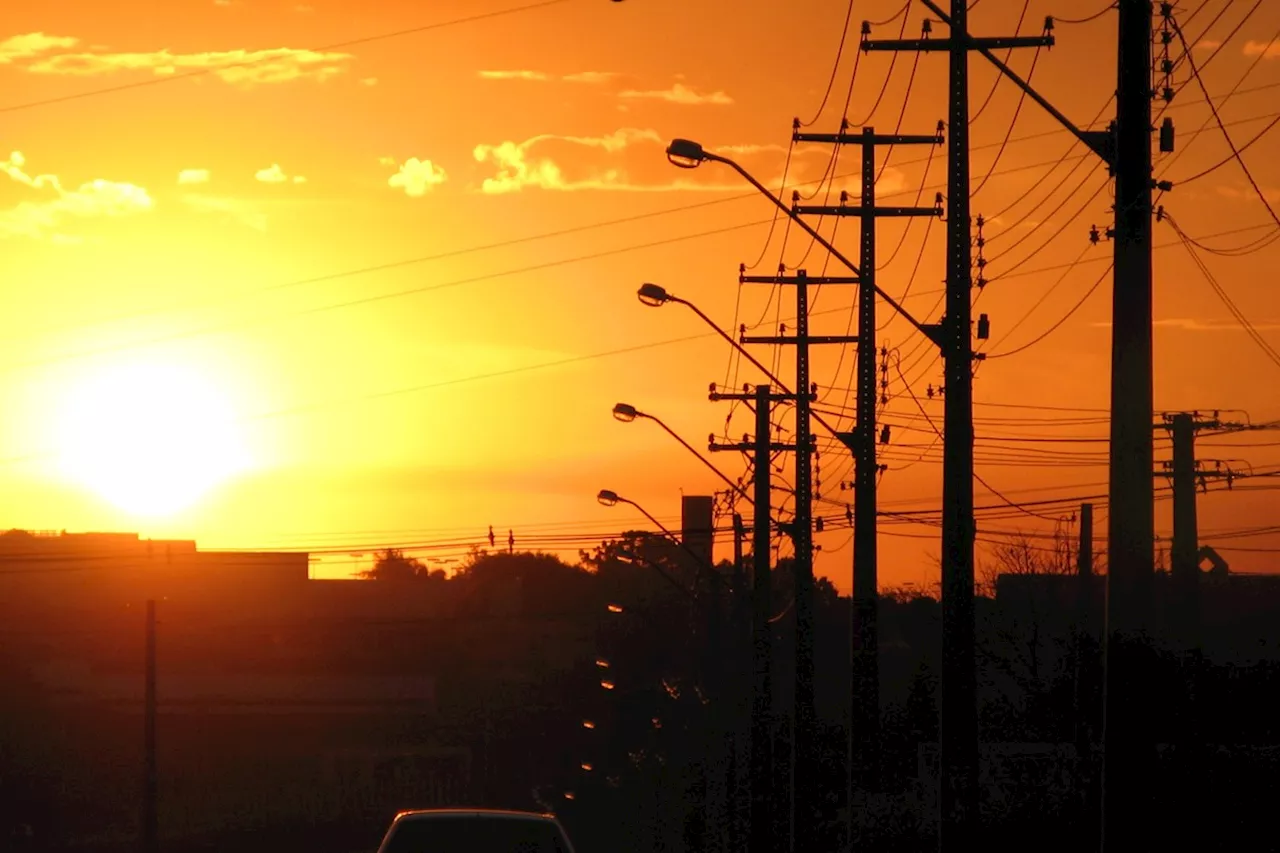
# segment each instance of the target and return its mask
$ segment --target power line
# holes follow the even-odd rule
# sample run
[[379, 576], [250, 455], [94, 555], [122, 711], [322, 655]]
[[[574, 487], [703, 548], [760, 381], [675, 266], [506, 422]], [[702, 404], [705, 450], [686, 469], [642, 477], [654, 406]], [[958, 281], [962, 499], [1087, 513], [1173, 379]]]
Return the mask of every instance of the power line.
[[1173, 18], [1173, 26], [1186, 52], [1188, 62], [1192, 70], [1192, 74], [1207, 102], [1219, 129], [1231, 150], [1233, 158], [1237, 161], [1252, 187], [1274, 221], [1280, 226], [1280, 217], [1273, 208], [1242, 157], [1229, 132], [1225, 126], [1201, 75], [1201, 69], [1197, 67], [1195, 60], [1191, 53], [1191, 48], [1187, 43], [1179, 24]]
[[1082, 18], [1072, 19], [1053, 16], [1054, 23], [1062, 23], [1075, 25], [1088, 23], [1100, 18], [1108, 12], [1115, 8], [1115, 3], [1110, 3], [1096, 13]]
[[1108, 265], [1099, 278], [1085, 293], [1076, 304], [1047, 330], [1029, 342], [1014, 349], [999, 353], [992, 353], [985, 356], [989, 359], [1001, 358], [1017, 354], [1026, 350], [1045, 339], [1060, 327], [1082, 307], [1104, 281], [1114, 267], [1113, 263]]

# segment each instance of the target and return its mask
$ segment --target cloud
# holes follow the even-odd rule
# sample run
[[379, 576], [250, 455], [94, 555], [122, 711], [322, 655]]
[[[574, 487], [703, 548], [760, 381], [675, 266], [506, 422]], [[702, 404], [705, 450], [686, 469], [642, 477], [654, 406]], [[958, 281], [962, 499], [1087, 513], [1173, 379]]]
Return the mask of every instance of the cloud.
[[187, 194], [182, 197], [182, 201], [196, 213], [220, 214], [258, 231], [267, 231], [267, 219], [265, 214], [253, 209], [240, 200], [196, 194]]
[[680, 105], [728, 105], [734, 103], [733, 99], [723, 91], [717, 91], [706, 94], [699, 93], [694, 89], [681, 83], [676, 83], [671, 88], [660, 90], [625, 90], [619, 93], [619, 97], [630, 99], [657, 99]]
[[482, 70], [477, 73], [482, 79], [503, 80], [513, 80], [546, 81], [551, 79], [550, 75], [543, 72], [528, 70]]
[[307, 179], [303, 176], [298, 175], [292, 176], [288, 176], [278, 164], [273, 163], [270, 167], [258, 170], [255, 174], [256, 180], [265, 183], [277, 184], [291, 182], [297, 184], [305, 183]]
[[210, 173], [208, 169], [184, 169], [179, 172], [178, 179], [178, 184], [192, 184], [207, 183], [210, 179]]
[[584, 71], [563, 76], [561, 79], [567, 82], [573, 82], [589, 84], [602, 84], [611, 81], [622, 75], [616, 72]]
[[0, 161], [0, 171], [19, 184], [52, 196], [37, 201], [25, 200], [9, 210], [0, 211], [0, 236], [49, 237], [60, 242], [75, 242], [76, 238], [56, 232], [57, 225], [68, 218], [120, 217], [153, 210], [154, 202], [145, 188], [129, 183], [98, 179], [87, 182], [74, 189], [66, 189], [57, 176], [46, 174], [32, 176], [25, 171], [26, 160], [21, 152], [13, 151], [6, 160]]
[[[434, 187], [444, 182], [448, 178], [445, 170], [428, 160], [423, 160], [413, 157], [398, 166], [397, 174], [390, 176], [387, 182], [390, 187], [404, 190], [407, 196], [422, 197]], [[384, 157], [379, 159], [382, 165], [396, 166], [395, 158]]]
[[377, 77], [367, 77], [361, 79], [360, 82], [362, 85], [369, 86], [375, 86], [379, 82]]
[[672, 170], [661, 153], [665, 144], [665, 139], [652, 129], [623, 128], [606, 135], [591, 137], [544, 134], [519, 142], [509, 140], [495, 145], [479, 144], [473, 150], [475, 161], [492, 165], [497, 173], [483, 180], [481, 190], [488, 194], [503, 194], [529, 188], [559, 191], [600, 190], [630, 191], [713, 190], [744, 189], [741, 183], [715, 184], [714, 170], [706, 170], [713, 175], [703, 182], [701, 172], [673, 182], [670, 177]]
[[240, 49], [183, 54], [165, 50], [131, 53], [62, 53], [40, 59], [27, 65], [26, 70], [35, 74], [86, 76], [103, 75], [123, 71], [149, 71], [156, 76], [171, 76], [180, 72], [187, 73], [209, 71], [225, 82], [246, 86], [286, 82], [307, 78], [323, 81], [343, 72], [346, 61], [352, 58], [351, 54], [281, 47], [259, 50]]
[[562, 75], [555, 75], [547, 72], [532, 70], [482, 70], [477, 73], [482, 79], [499, 80], [517, 80], [543, 82], [555, 81], [599, 85], [610, 81], [621, 76], [618, 72], [585, 71]]
[[[476, 161], [493, 167], [494, 173], [482, 180], [481, 190], [488, 194], [511, 193], [527, 188], [560, 191], [600, 190], [661, 192], [687, 191], [748, 192], [750, 187], [728, 169], [711, 167], [687, 171], [674, 170], [663, 153], [669, 139], [654, 130], [631, 127], [594, 137], [543, 134], [525, 140], [476, 145], [472, 153]], [[771, 144], [708, 145], [708, 149], [730, 156], [766, 185], [777, 188], [781, 183], [787, 148]], [[788, 185], [819, 180], [827, 174], [830, 152], [812, 146], [792, 154]], [[893, 193], [903, 187], [903, 174], [897, 169], [887, 168], [877, 186], [880, 193]], [[830, 203], [835, 204], [841, 190], [860, 191], [860, 180], [855, 176], [835, 181]]]
[[16, 60], [27, 59], [57, 49], [73, 48], [78, 42], [77, 38], [47, 35], [43, 31], [12, 36], [0, 42], [0, 65], [11, 63]]
[[1272, 42], [1260, 42], [1247, 40], [1243, 48], [1244, 56], [1251, 57], [1261, 54], [1268, 60], [1280, 58], [1280, 40]]

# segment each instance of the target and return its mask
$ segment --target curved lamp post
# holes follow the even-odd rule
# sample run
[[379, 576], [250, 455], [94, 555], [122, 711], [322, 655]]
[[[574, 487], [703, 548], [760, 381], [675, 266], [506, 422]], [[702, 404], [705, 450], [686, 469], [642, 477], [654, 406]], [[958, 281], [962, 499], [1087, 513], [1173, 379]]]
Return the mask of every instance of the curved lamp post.
[[[667, 528], [637, 502], [621, 496], [614, 491], [605, 489], [598, 492], [597, 500], [601, 505], [609, 507], [615, 506], [620, 503], [625, 503], [635, 508], [661, 532], [664, 538], [681, 548], [694, 560], [695, 568], [699, 570], [710, 569], [702, 558], [690, 549]], [[668, 582], [685, 594], [696, 599], [696, 594], [680, 583], [657, 564], [646, 560], [647, 564], [656, 571]]]
[[[798, 214], [734, 160], [708, 151], [698, 142], [686, 139], [674, 139], [665, 150], [670, 163], [680, 168], [693, 169], [705, 162], [715, 162], [728, 165], [767, 198], [817, 243], [856, 275], [861, 275], [860, 269]], [[914, 327], [937, 345], [943, 346], [939, 327], [921, 323], [895, 300], [877, 285], [873, 285], [876, 294]]]
[[700, 461], [732, 490], [737, 495], [746, 500], [748, 504], [753, 504], [753, 500], [746, 490], [721, 471], [658, 417], [642, 411], [629, 404], [623, 403], [616, 403], [612, 411], [613, 417], [620, 422], [629, 423], [639, 419], [644, 419], [652, 421], [658, 425]]
[[[680, 304], [689, 308], [707, 325], [716, 332], [768, 378], [785, 395], [796, 396], [789, 386], [777, 377], [737, 341], [736, 341], [693, 303], [671, 293], [661, 286], [653, 283], [645, 283], [637, 291], [638, 300], [646, 306], [659, 307], [668, 303]], [[820, 414], [810, 411], [811, 418], [822, 426], [834, 437], [846, 444], [854, 437], [852, 433], [841, 431], [824, 419]]]

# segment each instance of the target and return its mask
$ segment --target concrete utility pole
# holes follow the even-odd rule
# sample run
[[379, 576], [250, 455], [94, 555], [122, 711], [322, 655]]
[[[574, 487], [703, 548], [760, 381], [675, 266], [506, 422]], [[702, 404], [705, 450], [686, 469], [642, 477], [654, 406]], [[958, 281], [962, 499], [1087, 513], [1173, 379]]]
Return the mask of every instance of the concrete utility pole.
[[1112, 306], [1112, 359], [1108, 527], [1107, 634], [1102, 819], [1102, 850], [1128, 851], [1144, 847], [1153, 802], [1149, 775], [1156, 749], [1148, 728], [1152, 712], [1144, 651], [1152, 640], [1149, 634], [1155, 561], [1154, 544], [1152, 299], [1152, 3], [1147, 0], [1118, 0], [1118, 68], [1114, 171], [1115, 178], [1114, 279]]
[[1200, 558], [1196, 497], [1197, 486], [1203, 486], [1208, 479], [1228, 478], [1228, 483], [1234, 475], [1230, 468], [1223, 470], [1221, 464], [1213, 470], [1206, 470], [1196, 458], [1195, 437], [1200, 430], [1220, 429], [1224, 425], [1217, 417], [1201, 418], [1198, 413], [1165, 414], [1156, 429], [1168, 429], [1172, 438], [1172, 459], [1163, 464], [1164, 471], [1157, 471], [1156, 475], [1171, 478], [1173, 494], [1173, 537], [1171, 556], [1173, 632], [1182, 651], [1193, 652], [1199, 648], [1199, 602]]
[[794, 205], [797, 215], [857, 216], [861, 223], [858, 305], [856, 427], [854, 432], [839, 435], [855, 457], [853, 587], [851, 606], [851, 704], [848, 781], [849, 825], [847, 844], [852, 847], [854, 840], [854, 804], [858, 795], [876, 789], [879, 741], [879, 687], [877, 606], [878, 574], [877, 566], [876, 435], [875, 415], [877, 398], [876, 355], [876, 226], [878, 217], [942, 216], [941, 203], [932, 207], [889, 207], [876, 205], [877, 145], [939, 145], [943, 142], [941, 121], [935, 136], [878, 134], [868, 126], [856, 134], [848, 133], [848, 121], [843, 119], [839, 134], [793, 133], [793, 142], [860, 146], [862, 182], [860, 204], [849, 206], [847, 194], [842, 192], [839, 207]]
[[157, 701], [156, 680], [157, 661], [156, 656], [156, 600], [147, 600], [146, 605], [144, 698], [144, 776], [142, 822], [142, 853], [158, 853], [158, 812], [157, 807], [158, 785], [157, 741], [156, 736]]
[[1092, 749], [1093, 737], [1092, 733], [1093, 709], [1086, 703], [1085, 684], [1086, 674], [1093, 670], [1085, 661], [1085, 638], [1088, 634], [1089, 616], [1092, 611], [1093, 591], [1093, 553], [1094, 507], [1092, 503], [1082, 503], [1080, 507], [1073, 641], [1073, 716], [1076, 757], [1075, 785], [1080, 814], [1078, 822], [1078, 840], [1082, 851], [1097, 845], [1097, 828], [1089, 805], [1092, 800], [1090, 792]]
[[828, 277], [810, 278], [802, 268], [793, 276], [759, 277], [740, 275], [741, 282], [764, 282], [794, 285], [796, 301], [796, 332], [792, 335], [750, 336], [740, 333], [740, 344], [790, 345], [796, 347], [795, 508], [792, 535], [794, 545], [795, 683], [792, 721], [791, 802], [791, 849], [798, 852], [812, 847], [811, 834], [816, 823], [810, 812], [820, 793], [815, 784], [817, 766], [815, 742], [814, 675], [814, 648], [812, 504], [813, 495], [812, 470], [813, 443], [810, 419], [810, 407], [815, 395], [811, 386], [809, 367], [809, 348], [811, 344], [856, 342], [857, 338], [849, 336], [810, 336], [808, 286], [821, 283], [856, 282], [856, 278]]
[[991, 49], [1052, 46], [1052, 37], [975, 38], [968, 33], [966, 0], [952, 0], [950, 16], [930, 0], [923, 3], [951, 27], [947, 39], [863, 41], [863, 50], [947, 51], [949, 58], [949, 75], [946, 310], [936, 335], [945, 360], [942, 572], [943, 666], [940, 711], [940, 813], [938, 842], [940, 850], [968, 850], [979, 842], [973, 834], [977, 813], [979, 744], [977, 728], [975, 679], [973, 458], [971, 289], [972, 285], [969, 144], [968, 53], [977, 49], [996, 62]]
[[794, 449], [793, 445], [776, 443], [771, 440], [772, 409], [774, 402], [793, 399], [793, 395], [773, 393], [768, 384], [755, 386], [754, 391], [737, 394], [712, 391], [710, 399], [714, 401], [733, 400], [754, 402], [756, 422], [754, 439], [736, 443], [708, 442], [711, 453], [733, 450], [753, 453], [754, 516], [752, 524], [752, 552], [753, 568], [751, 605], [754, 684], [751, 707], [749, 850], [753, 853], [772, 853], [777, 849], [773, 833], [774, 770], [773, 741], [772, 641], [771, 550], [772, 527], [771, 514], [771, 458], [773, 452]]

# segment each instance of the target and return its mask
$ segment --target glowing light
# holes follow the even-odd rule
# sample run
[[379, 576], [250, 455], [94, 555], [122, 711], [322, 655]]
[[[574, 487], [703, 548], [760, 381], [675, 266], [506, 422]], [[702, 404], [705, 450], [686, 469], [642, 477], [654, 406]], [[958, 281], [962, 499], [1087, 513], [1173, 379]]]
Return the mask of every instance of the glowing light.
[[61, 473], [132, 515], [151, 517], [172, 515], [193, 505], [214, 487], [247, 467], [248, 462], [230, 406], [216, 389], [195, 374], [173, 365], [146, 364], [117, 367], [97, 372], [67, 391], [57, 432]]

